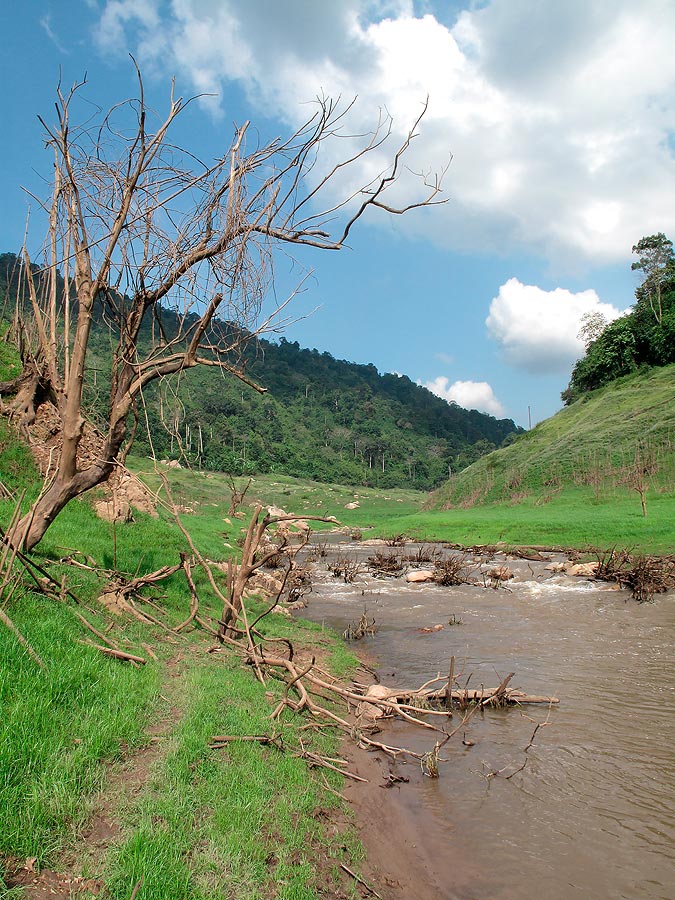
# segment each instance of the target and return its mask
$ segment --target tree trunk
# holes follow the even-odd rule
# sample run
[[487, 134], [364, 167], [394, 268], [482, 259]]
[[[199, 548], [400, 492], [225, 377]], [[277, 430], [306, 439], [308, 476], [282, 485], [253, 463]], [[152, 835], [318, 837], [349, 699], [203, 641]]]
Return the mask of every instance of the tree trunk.
[[57, 477], [45, 493], [40, 496], [29, 512], [24, 515], [18, 523], [7, 535], [9, 543], [26, 551], [33, 549], [40, 541], [53, 521], [69, 501], [108, 479], [113, 469], [113, 462], [108, 462], [98, 466], [92, 466], [70, 478]]

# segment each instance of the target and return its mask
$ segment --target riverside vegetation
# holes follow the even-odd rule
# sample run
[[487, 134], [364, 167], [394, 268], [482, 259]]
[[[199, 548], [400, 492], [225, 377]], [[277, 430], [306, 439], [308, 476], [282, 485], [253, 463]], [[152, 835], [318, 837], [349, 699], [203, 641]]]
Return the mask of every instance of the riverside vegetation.
[[[0, 733], [0, 853], [7, 885], [0, 881], [0, 897], [20, 897], [13, 873], [20, 868], [29, 885], [43, 866], [68, 875], [40, 875], [41, 882], [61, 896], [96, 896], [104, 884], [111, 897], [128, 898], [142, 877], [141, 898], [265, 897], [272, 891], [289, 898], [321, 897], [323, 888], [339, 893], [338, 862], [357, 865], [360, 849], [348, 824], [339, 830], [326, 827], [326, 811], [335, 816], [337, 774], [311, 777], [306, 762], [292, 754], [244, 743], [216, 751], [208, 748], [214, 734], [264, 733], [269, 727], [270, 700], [236, 655], [206, 654], [214, 639], [201, 630], [178, 635], [129, 619], [113, 618], [94, 602], [101, 588], [100, 573], [57, 562], [77, 548], [77, 558], [133, 575], [175, 562], [186, 543], [174, 522], [140, 515], [135, 522], [114, 528], [96, 518], [88, 501], [71, 503], [32, 558], [55, 578], [64, 577], [82, 605], [73, 606], [47, 599], [34, 585], [17, 588], [11, 600], [11, 619], [43, 662], [41, 669], [6, 628], [1, 626]], [[272, 616], [264, 630], [269, 637], [288, 638], [322, 653], [333, 671], [341, 675], [356, 664], [339, 642], [315, 626]], [[242, 523], [224, 524], [222, 510], [207, 506], [194, 518], [193, 541], [203, 554], [222, 557], [224, 538], [235, 544]], [[1, 439], [3, 484], [13, 493], [40, 489], [26, 450], [4, 431]], [[134, 669], [81, 642], [89, 636], [72, 610], [83, 613], [96, 628], [127, 650], [144, 646], [147, 665]], [[168, 625], [176, 625], [186, 615], [185, 582], [176, 577], [165, 580], [154, 597]], [[335, 738], [319, 732], [304, 739], [314, 752], [335, 755]], [[292, 716], [285, 717], [283, 732], [292, 746]], [[6, 522], [13, 501], [5, 499], [1, 511]], [[220, 611], [206, 604], [202, 614], [219, 617]], [[204, 577], [194, 574], [198, 591], [203, 593]], [[281, 697], [284, 690], [271, 684], [266, 689]], [[323, 872], [316, 869], [317, 858], [327, 859]]]

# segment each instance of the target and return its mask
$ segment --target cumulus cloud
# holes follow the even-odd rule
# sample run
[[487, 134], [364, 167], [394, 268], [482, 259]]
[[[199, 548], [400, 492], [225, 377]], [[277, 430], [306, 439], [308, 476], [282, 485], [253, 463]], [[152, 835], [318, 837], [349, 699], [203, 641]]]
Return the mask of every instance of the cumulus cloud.
[[420, 138], [411, 147], [410, 166], [419, 172], [443, 166], [451, 151], [454, 159], [445, 182], [451, 202], [430, 215], [413, 217], [401, 224], [456, 249], [507, 252], [520, 249], [542, 253], [561, 264], [581, 261], [601, 263], [629, 257], [631, 245], [643, 234], [675, 230], [675, 173], [671, 136], [675, 114], [675, 4], [666, 0], [568, 0], [564, 3], [543, 3], [539, 0], [496, 0], [470, 5], [451, 26], [441, 20], [446, 4], [405, 0], [345, 0], [333, 4], [294, 0], [106, 0], [100, 30], [108, 46], [135, 50], [144, 63], [188, 80], [196, 91], [214, 91], [236, 81], [258, 108], [295, 126], [307, 115], [306, 101], [320, 93], [360, 98], [349, 127], [367, 129], [379, 107], [394, 114], [396, 138], [406, 132], [428, 94], [430, 103]]
[[493, 390], [489, 383], [485, 382], [463, 381], [459, 380], [449, 385], [449, 379], [444, 376], [440, 376], [431, 381], [427, 382], [423, 385], [433, 393], [449, 402], [453, 402], [467, 409], [475, 409], [499, 417], [504, 417], [504, 408], [495, 395]]
[[522, 284], [517, 278], [511, 278], [499, 288], [499, 293], [492, 301], [486, 323], [489, 335], [500, 344], [509, 363], [516, 367], [535, 374], [549, 374], [568, 371], [572, 363], [585, 353], [583, 341], [578, 337], [582, 317], [589, 313], [601, 313], [608, 322], [625, 313], [602, 301], [594, 290], [573, 293], [561, 287], [548, 292], [534, 285]]

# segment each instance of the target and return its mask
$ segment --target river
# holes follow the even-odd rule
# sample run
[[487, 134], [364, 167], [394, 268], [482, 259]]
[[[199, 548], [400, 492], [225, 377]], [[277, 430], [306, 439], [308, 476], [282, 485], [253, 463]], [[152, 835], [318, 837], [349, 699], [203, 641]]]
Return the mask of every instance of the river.
[[[524, 753], [537, 724], [549, 716], [548, 706], [486, 710], [473, 717], [466, 730], [467, 746], [460, 733], [446, 746], [438, 780], [425, 777], [414, 763], [404, 767], [410, 782], [397, 789], [414, 818], [420, 842], [443, 846], [446, 898], [493, 900], [673, 900], [675, 896], [675, 595], [658, 595], [653, 603], [638, 604], [610, 586], [545, 571], [544, 563], [505, 560], [517, 576], [502, 589], [479, 586], [440, 587], [434, 584], [408, 584], [401, 578], [377, 579], [364, 572], [350, 585], [330, 575], [323, 558], [314, 564], [314, 587], [303, 615], [341, 631], [364, 612], [376, 622], [376, 633], [360, 643], [377, 662], [380, 680], [386, 685], [416, 687], [440, 672], [447, 674], [449, 659], [454, 656], [462, 685], [471, 673], [470, 686], [496, 686], [507, 673], [516, 672], [512, 685], [530, 693], [559, 696], [560, 704], [550, 709], [549, 724], [537, 731], [532, 747]], [[435, 738], [423, 730], [399, 723], [385, 726], [384, 740], [422, 752], [432, 748]], [[378, 548], [349, 543], [331, 551], [363, 561]], [[419, 629], [443, 623], [443, 630], [422, 634]], [[510, 779], [505, 778], [527, 761], [525, 767]], [[402, 552], [409, 554], [416, 548], [408, 543]]]

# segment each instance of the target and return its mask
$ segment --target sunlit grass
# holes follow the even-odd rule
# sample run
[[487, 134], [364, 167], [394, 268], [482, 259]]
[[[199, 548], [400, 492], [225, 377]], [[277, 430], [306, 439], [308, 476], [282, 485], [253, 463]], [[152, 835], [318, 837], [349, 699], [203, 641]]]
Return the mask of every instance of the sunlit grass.
[[[75, 551], [105, 568], [138, 575], [175, 561], [189, 546], [169, 511], [161, 508], [159, 518], [138, 514], [132, 523], [113, 525], [97, 519], [86, 499], [71, 503], [57, 519], [33, 555], [57, 580], [65, 573], [68, 586], [84, 605], [75, 608], [122, 646], [149, 658], [146, 666], [136, 670], [80, 643], [90, 638], [66, 604], [29, 591], [14, 597], [10, 610], [13, 621], [45, 662], [46, 671], [40, 670], [6, 629], [0, 628], [0, 854], [19, 859], [37, 857], [37, 865], [57, 865], [63, 849], [87, 871], [102, 874], [113, 897], [126, 900], [141, 876], [144, 880], [138, 898], [256, 898], [269, 895], [311, 900], [319, 895], [315, 855], [354, 862], [359, 848], [352, 835], [330, 834], [313, 815], [318, 806], [329, 809], [338, 801], [293, 753], [297, 745], [290, 714], [282, 721], [290, 746], [285, 754], [256, 744], [236, 744], [221, 750], [208, 749], [214, 733], [252, 734], [277, 728], [270, 720], [271, 702], [249, 668], [228, 653], [205, 654], [213, 639], [201, 631], [174, 638], [158, 627], [110, 615], [95, 602], [104, 582], [103, 574], [62, 565], [60, 558]], [[78, 839], [98, 793], [127, 759], [148, 742], [147, 726], [166, 715], [168, 697], [175, 714], [150, 777], [136, 798], [125, 793], [123, 785], [108, 802], [123, 824], [123, 836], [104, 859], [92, 857]], [[250, 514], [226, 522], [229, 497], [216, 480], [178, 471], [185, 491], [206, 481], [208, 490], [181, 518], [202, 553], [217, 560], [237, 552], [236, 541]], [[260, 623], [264, 633], [318, 646], [338, 675], [347, 673], [355, 662], [340, 642], [320, 628], [273, 615]], [[151, 593], [168, 625], [183, 620], [190, 602], [181, 571]], [[205, 616], [219, 617], [220, 602], [208, 591], [204, 574], [194, 570]], [[303, 737], [312, 748], [335, 754], [336, 735]], [[180, 658], [180, 678], [166, 668], [169, 657]], [[4, 522], [11, 512], [12, 501], [6, 501], [0, 510]], [[274, 681], [268, 688], [278, 701], [283, 688]], [[140, 647], [148, 642], [159, 659], [155, 662]], [[252, 616], [265, 607], [250, 600]], [[327, 772], [330, 785], [340, 786]]]
[[385, 535], [400, 533], [426, 540], [440, 540], [464, 545], [504, 543], [516, 545], [537, 545], [582, 548], [589, 546], [603, 548], [620, 547], [648, 553], [672, 553], [675, 549], [675, 534], [673, 528], [675, 517], [675, 500], [674, 496], [657, 494], [648, 497], [648, 517], [643, 517], [637, 494], [625, 491], [612, 497], [611, 501], [596, 502], [590, 489], [579, 488], [566, 491], [542, 505], [535, 497], [514, 505], [496, 504], [476, 506], [469, 509], [452, 509], [440, 511], [424, 511], [408, 516], [394, 518], [380, 525], [377, 531]]

